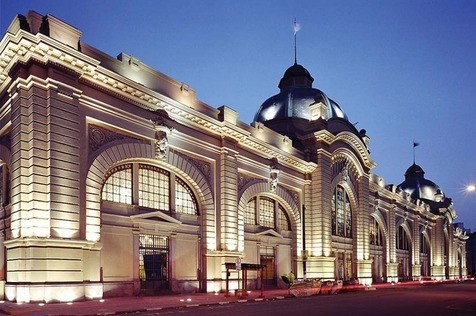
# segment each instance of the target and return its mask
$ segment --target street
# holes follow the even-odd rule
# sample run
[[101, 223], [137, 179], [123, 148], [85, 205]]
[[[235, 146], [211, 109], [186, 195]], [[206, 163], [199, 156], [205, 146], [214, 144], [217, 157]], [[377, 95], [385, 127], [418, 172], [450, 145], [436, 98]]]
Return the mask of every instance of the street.
[[139, 313], [134, 315], [169, 315], [173, 314], [188, 315], [225, 315], [229, 316], [238, 315], [242, 316], [251, 315], [313, 315], [317, 314], [332, 315], [442, 315], [476, 315], [476, 282], [443, 284], [423, 286], [413, 286], [394, 288], [377, 288], [376, 290], [345, 293], [341, 293], [337, 295], [322, 295], [300, 298], [292, 298], [254, 302], [233, 303], [221, 305], [200, 306]]

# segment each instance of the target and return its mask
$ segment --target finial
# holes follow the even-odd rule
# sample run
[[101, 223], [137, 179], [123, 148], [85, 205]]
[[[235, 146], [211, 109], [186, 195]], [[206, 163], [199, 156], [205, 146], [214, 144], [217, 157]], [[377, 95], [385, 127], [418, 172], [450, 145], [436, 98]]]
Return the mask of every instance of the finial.
[[297, 37], [296, 35], [297, 33], [300, 29], [301, 28], [299, 22], [298, 24], [295, 17], [294, 22], [294, 62], [295, 66], [297, 63]]

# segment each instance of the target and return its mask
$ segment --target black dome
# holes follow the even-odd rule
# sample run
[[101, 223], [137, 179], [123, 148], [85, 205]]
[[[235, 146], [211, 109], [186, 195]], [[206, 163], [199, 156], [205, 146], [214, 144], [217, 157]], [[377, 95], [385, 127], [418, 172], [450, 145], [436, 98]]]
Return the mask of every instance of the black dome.
[[311, 116], [310, 105], [316, 102], [321, 102], [325, 104], [327, 108], [327, 119], [338, 117], [348, 120], [347, 116], [337, 103], [327, 97], [327, 95], [318, 89], [312, 88], [312, 84], [314, 80], [306, 68], [296, 63], [286, 70], [278, 85], [280, 92], [266, 100], [261, 106], [255, 116], [254, 122], [264, 122], [277, 119], [294, 118], [301, 118], [311, 121]]
[[398, 185], [398, 188], [410, 194], [412, 199], [422, 199], [426, 200], [439, 202], [436, 198], [437, 194], [441, 196], [440, 200], [444, 198], [444, 195], [439, 186], [433, 182], [429, 180], [424, 178], [425, 171], [418, 165], [414, 164], [409, 167], [405, 173], [405, 181]]

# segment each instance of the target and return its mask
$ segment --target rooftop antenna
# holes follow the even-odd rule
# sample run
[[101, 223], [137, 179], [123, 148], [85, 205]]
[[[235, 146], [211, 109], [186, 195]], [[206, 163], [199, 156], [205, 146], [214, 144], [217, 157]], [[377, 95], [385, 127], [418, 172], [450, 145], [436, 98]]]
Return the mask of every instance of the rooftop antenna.
[[296, 35], [298, 31], [299, 31], [301, 27], [299, 23], [298, 24], [295, 17], [294, 22], [294, 58], [294, 64], [297, 64], [297, 37]]
[[419, 143], [414, 141], [416, 140], [413, 140], [413, 164], [415, 164], [415, 147], [419, 146], [421, 144]]

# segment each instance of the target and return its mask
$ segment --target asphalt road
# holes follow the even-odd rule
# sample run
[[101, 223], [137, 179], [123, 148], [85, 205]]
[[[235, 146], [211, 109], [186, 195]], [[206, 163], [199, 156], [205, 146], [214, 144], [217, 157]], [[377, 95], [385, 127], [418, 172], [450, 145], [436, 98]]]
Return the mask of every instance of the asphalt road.
[[279, 300], [271, 300], [259, 302], [249, 302], [220, 305], [201, 306], [141, 313], [137, 313], [133, 315], [212, 315], [240, 316], [255, 315], [264, 316], [270, 315], [274, 316], [285, 315], [289, 316], [306, 315], [367, 315], [414, 315], [423, 316], [450, 315], [454, 316], [459, 315], [476, 315], [476, 282], [457, 283], [397, 288], [379, 288], [373, 291], [363, 291], [347, 293], [341, 293], [337, 295], [322, 295], [300, 298], [290, 298]]

